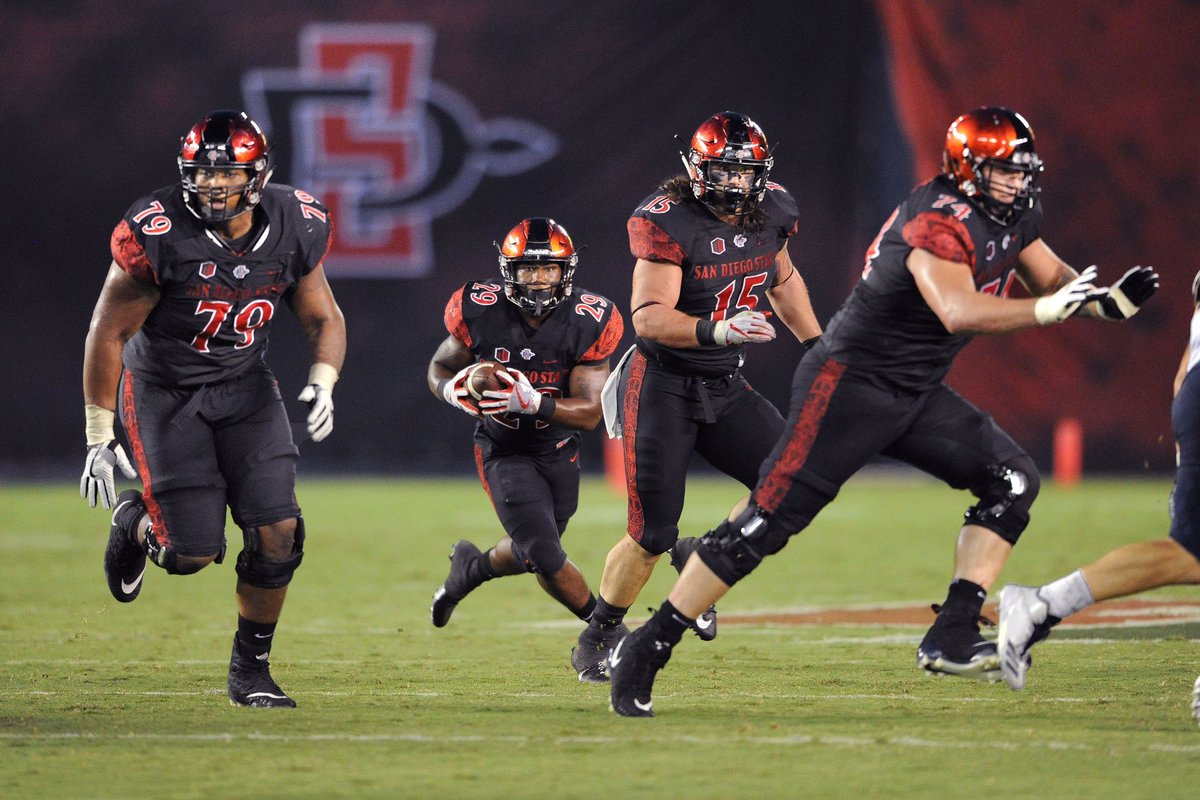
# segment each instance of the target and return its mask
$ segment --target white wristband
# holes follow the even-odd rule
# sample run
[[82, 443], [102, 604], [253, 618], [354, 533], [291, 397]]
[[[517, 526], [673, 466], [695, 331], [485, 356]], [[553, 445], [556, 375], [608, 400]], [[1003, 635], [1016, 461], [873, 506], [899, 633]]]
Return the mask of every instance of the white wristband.
[[114, 429], [115, 412], [93, 404], [85, 404], [85, 432], [88, 446], [102, 443], [115, 438]]
[[323, 362], [317, 362], [312, 365], [308, 377], [308, 383], [318, 385], [331, 392], [339, 377], [338, 371], [333, 366]]

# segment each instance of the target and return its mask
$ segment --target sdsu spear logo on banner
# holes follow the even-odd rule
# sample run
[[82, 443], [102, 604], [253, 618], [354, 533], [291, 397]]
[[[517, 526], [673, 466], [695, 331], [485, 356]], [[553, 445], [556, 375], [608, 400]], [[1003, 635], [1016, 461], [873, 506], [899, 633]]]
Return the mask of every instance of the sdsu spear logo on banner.
[[434, 261], [430, 223], [465, 202], [485, 175], [503, 177], [526, 172], [556, 155], [560, 142], [553, 133], [531, 122], [507, 117], [482, 120], [470, 102], [454, 90], [431, 80], [434, 29], [420, 24], [312, 24], [300, 31], [298, 69], [255, 69], [243, 75], [242, 87], [248, 113], [263, 126], [273, 144], [291, 149], [273, 180], [306, 187], [330, 209], [337, 223], [325, 266], [332, 276], [417, 278], [428, 273]]

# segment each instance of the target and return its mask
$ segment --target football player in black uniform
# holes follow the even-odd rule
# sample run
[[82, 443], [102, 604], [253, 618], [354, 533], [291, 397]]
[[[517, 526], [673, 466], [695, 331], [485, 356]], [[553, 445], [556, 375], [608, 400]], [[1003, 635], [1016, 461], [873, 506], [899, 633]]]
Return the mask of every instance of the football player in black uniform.
[[[682, 156], [688, 174], [666, 181], [640, 203], [627, 222], [631, 251], [636, 259], [632, 279], [631, 319], [637, 334], [636, 345], [614, 380], [618, 412], [608, 421], [611, 435], [622, 437], [628, 496], [627, 532], [607, 555], [596, 612], [575, 649], [592, 653], [592, 662], [580, 680], [605, 682], [604, 662], [623, 629], [622, 621], [663, 553], [670, 551], [672, 563], [680, 569], [699, 541], [693, 537], [679, 539], [678, 521], [683, 508], [687, 468], [694, 452], [750, 489], [756, 481], [759, 467], [783, 429], [783, 416], [740, 375], [747, 343], [768, 342], [776, 337], [764, 299], [798, 339], [809, 344], [821, 334], [804, 281], [788, 255], [787, 241], [797, 230], [798, 207], [786, 189], [768, 179], [774, 161], [764, 132], [749, 116], [724, 111], [702, 122]], [[698, 617], [693, 630], [705, 641], [716, 636], [715, 608]]]
[[[147, 557], [170, 574], [190, 574], [224, 558], [226, 505], [245, 540], [236, 562], [238, 621], [228, 676], [228, 695], [236, 705], [289, 708], [296, 704], [271, 678], [267, 661], [287, 587], [303, 556], [304, 525], [294, 492], [297, 452], [276, 379], [264, 361], [271, 323], [283, 302], [292, 308], [307, 336], [313, 364], [300, 398], [310, 409], [306, 427], [314, 442], [326, 438], [333, 426], [332, 390], [342, 365], [346, 346], [345, 323], [321, 267], [332, 234], [328, 211], [308, 193], [290, 186], [268, 185], [270, 166], [267, 140], [256, 124], [242, 112], [224, 110], [209, 114], [185, 134], [178, 159], [181, 181], [134, 202], [111, 236], [112, 261], [87, 334], [83, 375], [88, 452], [80, 490], [90, 503], [114, 508], [104, 564], [109, 589], [119, 602], [133, 602], [142, 589]], [[143, 488], [115, 495], [114, 466], [133, 479], [134, 468], [114, 434], [114, 412], [118, 408]]]
[[[449, 576], [434, 595], [431, 611], [433, 625], [446, 626], [457, 603], [486, 580], [532, 571], [545, 591], [582, 620], [589, 619], [597, 602], [584, 577], [564, 551], [560, 540], [579, 502], [579, 431], [594, 429], [601, 419], [601, 391], [609, 373], [608, 359], [623, 335], [623, 319], [611, 300], [573, 285], [578, 255], [567, 230], [550, 218], [532, 217], [518, 223], [499, 246], [501, 281], [470, 281], [453, 294], [444, 313], [448, 335], [432, 357], [426, 378], [433, 394], [476, 419], [474, 455], [479, 477], [507, 534], [485, 553], [465, 539], [453, 545]], [[501, 364], [510, 376], [505, 389], [485, 391], [482, 403], [468, 397], [468, 371], [480, 359]]]
[[[1172, 428], [1177, 444], [1177, 468], [1174, 486], [1169, 498], [1170, 526], [1168, 537], [1131, 543], [1117, 548], [1088, 565], [1041, 586], [1006, 585], [999, 594], [999, 620], [997, 644], [1003, 678], [1012, 690], [1023, 690], [1031, 661], [1029, 649], [1047, 637], [1057, 623], [1097, 602], [1138, 593], [1163, 586], [1200, 584], [1200, 370], [1195, 369], [1200, 362], [1200, 272], [1192, 283], [1193, 308], [1188, 343], [1183, 352], [1174, 381], [1171, 410]], [[1200, 723], [1200, 676], [1193, 686], [1192, 714]]]
[[[621, 715], [650, 716], [653, 679], [690, 623], [770, 554], [777, 552], [836, 496], [841, 484], [878, 453], [909, 463], [979, 498], [967, 511], [956, 541], [953, 580], [934, 623], [918, 647], [917, 664], [926, 671], [994, 681], [1000, 677], [997, 647], [979, 634], [978, 621], [983, 600], [1029, 520], [1029, 509], [1039, 490], [1038, 471], [1030, 458], [993, 420], [942, 383], [955, 355], [977, 334], [995, 334], [1061, 322], [1078, 313], [1118, 321], [1132, 316], [1157, 288], [1158, 277], [1151, 268], [1133, 267], [1112, 287], [1095, 287], [1096, 267], [1077, 273], [1042, 241], [1037, 182], [1042, 166], [1030, 127], [1021, 116], [1005, 108], [980, 108], [958, 118], [947, 131], [943, 174], [917, 187], [889, 218], [867, 252], [863, 278], [830, 323], [822, 339], [796, 368], [786, 429], [762, 467], [755, 491], [720, 526], [706, 534], [666, 601], [646, 625], [617, 645], [610, 657], [613, 708]], [[1007, 296], [1018, 279], [1033, 297], [1021, 300]]]

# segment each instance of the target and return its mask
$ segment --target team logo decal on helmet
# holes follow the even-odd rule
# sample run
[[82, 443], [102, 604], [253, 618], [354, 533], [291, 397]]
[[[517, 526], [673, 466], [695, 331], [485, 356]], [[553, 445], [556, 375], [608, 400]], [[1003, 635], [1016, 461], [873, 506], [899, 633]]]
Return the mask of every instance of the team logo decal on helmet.
[[[1034, 206], [1039, 190], [1037, 183], [1044, 164], [1037, 154], [1033, 131], [1027, 121], [1019, 114], [1003, 107], [981, 107], [958, 117], [948, 129], [943, 157], [943, 172], [963, 194], [970, 198], [992, 219], [1003, 224], [1011, 224], [1025, 210]], [[988, 178], [989, 167], [998, 167], [1006, 171], [1023, 173], [1023, 179], [1010, 200], [998, 199], [993, 192], [993, 182]]]
[[[749, 212], [765, 195], [773, 158], [765, 135], [760, 127], [746, 115], [725, 110], [704, 121], [692, 136], [689, 149], [681, 154], [694, 196], [718, 214], [741, 215]], [[730, 185], [727, 172], [747, 169], [753, 172], [747, 186]]]
[[[502, 243], [496, 243], [499, 253], [499, 263], [507, 298], [519, 307], [538, 318], [572, 294], [574, 271], [578, 261], [577, 251], [566, 229], [552, 219], [543, 217], [531, 217], [521, 221], [509, 231]], [[553, 263], [561, 267], [561, 278], [556, 285], [534, 289], [535, 284], [518, 282], [517, 273], [521, 265]]]
[[[180, 153], [177, 160], [185, 204], [194, 215], [205, 222], [223, 222], [247, 212], [260, 202], [262, 189], [270, 178], [269, 147], [266, 138], [257, 124], [242, 111], [220, 110], [211, 113], [194, 125], [182, 139]], [[229, 187], [199, 186], [196, 179], [199, 169], [232, 170], [244, 171], [249, 178], [244, 185]], [[230, 200], [238, 194], [242, 197], [231, 207]]]

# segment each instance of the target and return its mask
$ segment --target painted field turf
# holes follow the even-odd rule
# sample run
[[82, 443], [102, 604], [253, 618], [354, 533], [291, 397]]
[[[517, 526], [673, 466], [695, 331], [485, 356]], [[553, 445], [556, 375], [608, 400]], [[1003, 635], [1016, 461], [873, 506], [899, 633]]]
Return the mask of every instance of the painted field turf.
[[[437, 631], [427, 621], [430, 596], [446, 575], [450, 546], [461, 537], [487, 548], [500, 531], [479, 484], [467, 480], [301, 480], [298, 490], [309, 530], [308, 552], [290, 592], [272, 658], [274, 676], [300, 703], [294, 712], [231, 708], [225, 696], [226, 665], [235, 623], [232, 564], [241, 539], [230, 522], [227, 563], [184, 578], [150, 568], [141, 598], [125, 607], [110, 599], [101, 573], [108, 514], [87, 508], [70, 486], [0, 485], [0, 796], [16, 798], [256, 798], [399, 797], [410, 798], [843, 797], [1194, 797], [1200, 781], [1200, 729], [1187, 712], [1191, 686], [1200, 670], [1200, 631], [1194, 623], [1072, 633], [1066, 628], [1037, 650], [1026, 691], [925, 676], [915, 668], [915, 648], [924, 628], [907, 625], [727, 625], [710, 645], [688, 635], [658, 680], [655, 720], [622, 720], [609, 711], [607, 687], [577, 683], [567, 660], [579, 626], [526, 576], [489, 582], [460, 604], [449, 627]], [[928, 481], [871, 476], [854, 480], [809, 529], [729, 595], [719, 608], [728, 615], [942, 601], [950, 572], [953, 538], [970, 497]], [[1047, 487], [1000, 582], [1039, 582], [1059, 575], [1126, 541], [1166, 534], [1168, 481], [1092, 481], [1070, 492]], [[596, 588], [605, 554], [623, 530], [624, 504], [599, 480], [588, 480], [565, 547]], [[740, 493], [729, 481], [700, 478], [691, 483], [682, 530], [695, 535], [716, 524]], [[639, 620], [665, 596], [674, 573], [664, 562], [630, 616]], [[1198, 589], [1168, 589], [1149, 599], [1200, 600]]]

